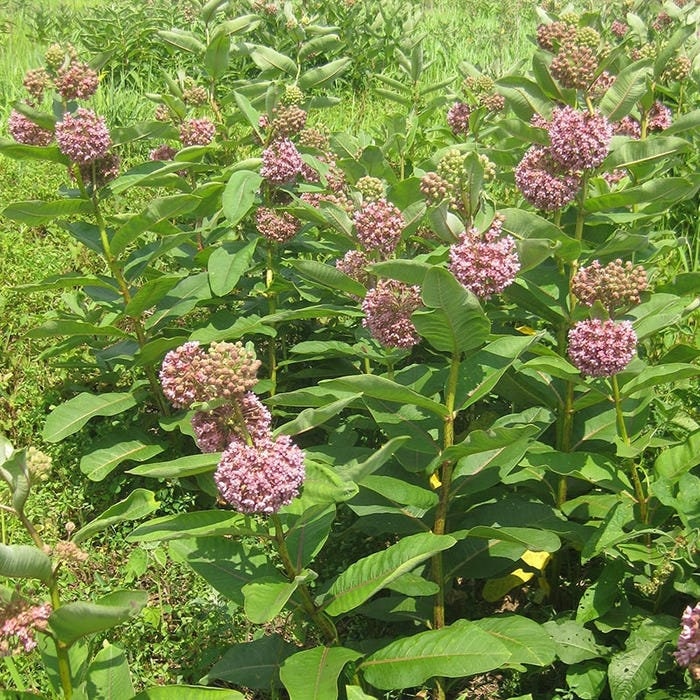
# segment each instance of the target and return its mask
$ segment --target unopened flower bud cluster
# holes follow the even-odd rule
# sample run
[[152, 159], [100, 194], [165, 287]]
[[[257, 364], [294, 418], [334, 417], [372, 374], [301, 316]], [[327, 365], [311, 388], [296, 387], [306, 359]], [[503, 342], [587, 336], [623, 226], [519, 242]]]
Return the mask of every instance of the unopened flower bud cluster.
[[588, 266], [580, 268], [572, 280], [572, 292], [582, 304], [589, 307], [598, 302], [611, 313], [616, 309], [640, 303], [640, 294], [648, 288], [646, 271], [641, 265], [635, 266], [630, 262], [623, 263], [619, 258], [603, 266], [596, 259]]

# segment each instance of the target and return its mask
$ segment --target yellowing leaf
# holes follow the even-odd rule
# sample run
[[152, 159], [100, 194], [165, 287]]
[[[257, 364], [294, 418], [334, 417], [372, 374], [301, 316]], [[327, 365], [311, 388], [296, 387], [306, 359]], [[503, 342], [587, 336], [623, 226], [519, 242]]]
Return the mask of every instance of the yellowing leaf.
[[484, 586], [482, 593], [483, 598], [491, 603], [499, 600], [505, 596], [508, 592], [532, 579], [535, 575], [535, 570], [543, 571], [551, 558], [551, 554], [547, 552], [536, 552], [528, 550], [521, 557], [522, 561], [534, 570], [526, 570], [519, 568], [508, 575], [488, 580]]

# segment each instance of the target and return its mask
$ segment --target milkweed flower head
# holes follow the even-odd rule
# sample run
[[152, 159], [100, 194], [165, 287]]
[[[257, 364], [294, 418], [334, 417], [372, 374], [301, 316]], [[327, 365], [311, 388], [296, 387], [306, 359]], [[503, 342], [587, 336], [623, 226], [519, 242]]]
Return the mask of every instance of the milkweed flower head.
[[601, 164], [609, 152], [609, 147], [613, 132], [613, 127], [606, 117], [599, 113], [592, 114], [566, 106], [554, 110], [551, 121], [547, 128], [551, 143], [549, 153], [560, 165], [572, 171], [591, 169]]
[[635, 266], [630, 262], [623, 263], [621, 259], [616, 259], [603, 267], [598, 260], [594, 260], [589, 266], [581, 267], [573, 278], [571, 287], [573, 293], [583, 305], [591, 307], [595, 302], [601, 303], [611, 314], [614, 309], [640, 303], [640, 293], [647, 289], [648, 285], [646, 271], [642, 266]]
[[625, 135], [638, 140], [641, 136], [641, 128], [639, 122], [632, 117], [628, 115], [618, 121], [613, 123], [613, 133], [616, 135]]
[[465, 135], [469, 133], [469, 121], [471, 110], [469, 106], [462, 102], [455, 102], [450, 108], [447, 113], [446, 121], [454, 135]]
[[44, 146], [48, 145], [54, 141], [54, 134], [52, 131], [42, 128], [23, 114], [13, 109], [8, 120], [8, 130], [12, 137], [19, 143], [27, 145]]
[[149, 159], [153, 161], [169, 161], [173, 159], [177, 152], [175, 148], [167, 144], [161, 144], [161, 145], [149, 151]]
[[286, 137], [272, 142], [262, 153], [262, 165], [260, 171], [261, 176], [273, 184], [279, 185], [292, 183], [303, 171], [303, 162], [300, 154], [293, 142]]
[[80, 164], [79, 168], [84, 182], [89, 184], [94, 188], [102, 187], [109, 182], [118, 176], [121, 162], [119, 156], [113, 153], [107, 153], [104, 157], [98, 158], [87, 163]]
[[37, 647], [36, 632], [44, 632], [48, 625], [48, 619], [52, 613], [52, 606], [48, 603], [32, 606], [25, 600], [15, 596], [0, 612], [0, 657], [33, 650]]
[[195, 341], [190, 341], [166, 354], [162, 364], [159, 376], [164, 394], [175, 408], [190, 408], [194, 403], [239, 397], [252, 388], [257, 381], [257, 371], [260, 365], [253, 352], [246, 349], [241, 343], [213, 342], [206, 351]]
[[415, 326], [411, 320], [411, 316], [422, 304], [419, 286], [410, 286], [402, 282], [391, 279], [383, 279], [378, 281], [376, 286], [368, 291], [362, 303], [362, 309], [365, 314], [363, 325], [368, 328], [372, 336], [383, 345], [388, 347], [409, 348], [418, 343], [420, 339], [417, 333]]
[[54, 79], [54, 84], [58, 92], [64, 100], [86, 99], [92, 96], [96, 92], [98, 85], [98, 75], [87, 63], [76, 61], [72, 61], [66, 66], [59, 68]]
[[696, 680], [700, 680], [700, 602], [693, 607], [687, 606], [681, 618], [681, 632], [678, 640], [677, 649], [674, 653], [675, 660], [680, 666], [688, 668], [691, 674]]
[[656, 101], [649, 110], [648, 115], [648, 131], [663, 131], [672, 125], [672, 112], [668, 107], [659, 101]]
[[224, 451], [214, 475], [214, 479], [222, 498], [240, 512], [250, 514], [269, 514], [277, 512], [281, 507], [291, 502], [298, 494], [305, 477], [304, 453], [289, 437], [284, 435], [275, 439], [267, 437], [250, 444], [233, 441]]
[[630, 321], [615, 322], [611, 320], [589, 319], [576, 323], [568, 333], [568, 354], [573, 364], [585, 375], [592, 377], [608, 377], [623, 371], [633, 358], [636, 350], [637, 338]]
[[180, 125], [179, 136], [182, 145], [186, 147], [191, 146], [205, 146], [210, 144], [213, 140], [216, 133], [216, 126], [212, 121], [206, 118], [200, 118], [198, 119], [190, 119], [186, 120]]
[[284, 243], [292, 239], [299, 232], [301, 225], [301, 221], [288, 212], [277, 212], [273, 209], [263, 207], [259, 207], [256, 212], [255, 219], [257, 229], [260, 234], [271, 241], [279, 243]]
[[111, 145], [111, 138], [104, 118], [96, 114], [91, 110], [80, 107], [73, 113], [66, 112], [61, 120], [56, 124], [55, 131], [56, 140], [60, 151], [74, 162], [80, 164], [84, 164], [105, 157]]
[[358, 240], [368, 250], [376, 250], [385, 255], [389, 255], [394, 252], [399, 242], [406, 222], [400, 210], [393, 204], [382, 198], [375, 201], [371, 201], [364, 204], [361, 209], [356, 212], [353, 218]]
[[362, 251], [355, 250], [351, 250], [346, 252], [342, 259], [338, 260], [335, 264], [336, 268], [360, 284], [367, 285], [370, 279], [370, 275], [367, 269], [370, 262], [366, 254]]
[[509, 235], [502, 236], [503, 218], [497, 215], [488, 230], [482, 233], [475, 228], [469, 228], [460, 235], [459, 242], [450, 247], [450, 261], [448, 267], [458, 281], [468, 290], [481, 299], [488, 299], [493, 295], [501, 292], [514, 281], [516, 274], [521, 269], [513, 237]]
[[550, 149], [538, 146], [532, 146], [525, 154], [515, 170], [514, 174], [516, 184], [527, 201], [537, 208], [548, 211], [562, 208], [574, 200], [579, 190], [581, 183], [581, 176], [577, 173], [569, 171], [551, 157]]

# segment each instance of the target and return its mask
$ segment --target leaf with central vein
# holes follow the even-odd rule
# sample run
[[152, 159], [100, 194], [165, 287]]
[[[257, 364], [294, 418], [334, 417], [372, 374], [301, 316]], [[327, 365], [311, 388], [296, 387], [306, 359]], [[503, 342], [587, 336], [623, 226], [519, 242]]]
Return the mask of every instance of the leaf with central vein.
[[280, 677], [290, 696], [290, 700], [336, 700], [338, 696], [338, 678], [344, 667], [348, 662], [356, 660], [361, 654], [353, 650], [341, 647], [317, 647], [296, 653], [285, 660], [280, 670]]
[[136, 542], [162, 541], [190, 537], [210, 537], [222, 535], [258, 535], [262, 531], [267, 534], [266, 530], [257, 525], [252, 519], [243, 514], [226, 511], [213, 510], [177, 514], [157, 518], [138, 527], [127, 537], [127, 541]]
[[508, 663], [530, 664], [541, 666], [546, 666], [554, 662], [556, 655], [556, 650], [554, 642], [549, 634], [537, 622], [518, 615], [509, 615], [496, 617], [482, 618], [474, 622], [478, 627], [492, 635], [512, 653]]
[[505, 645], [473, 623], [465, 620], [461, 620], [448, 627], [421, 633], [392, 643], [368, 657], [359, 667], [365, 679], [372, 685], [381, 689], [394, 689], [419, 686], [431, 677], [441, 676], [453, 678], [464, 677], [486, 672], [501, 666], [510, 659], [511, 653]]
[[78, 431], [92, 418], [96, 416], [114, 416], [136, 405], [137, 401], [133, 393], [128, 392], [94, 395], [84, 392], [55, 408], [47, 418], [42, 435], [43, 439], [49, 442], [57, 442]]
[[360, 392], [372, 398], [381, 399], [395, 403], [414, 405], [425, 409], [434, 414], [444, 418], [448, 415], [448, 411], [443, 405], [423, 396], [411, 389], [388, 379], [374, 375], [358, 375], [329, 380], [324, 380], [318, 384], [330, 391], [338, 390], [343, 391]]
[[446, 535], [435, 535], [431, 533], [421, 533], [413, 536], [406, 537], [396, 544], [383, 551], [377, 552], [361, 559], [350, 565], [336, 580], [329, 590], [327, 597], [329, 602], [324, 605], [326, 613], [335, 616], [356, 608], [394, 580], [435, 554], [451, 547], [457, 542], [454, 538]]

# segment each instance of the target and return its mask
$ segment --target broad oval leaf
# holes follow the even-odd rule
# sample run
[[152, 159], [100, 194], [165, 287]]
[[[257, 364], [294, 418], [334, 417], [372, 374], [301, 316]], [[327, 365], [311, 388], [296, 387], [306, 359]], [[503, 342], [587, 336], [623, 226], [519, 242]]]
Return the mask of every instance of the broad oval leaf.
[[47, 419], [42, 434], [43, 439], [49, 442], [58, 442], [80, 430], [90, 419], [96, 416], [114, 416], [138, 404], [136, 398], [132, 392], [110, 393], [95, 395], [84, 392], [55, 408]]
[[337, 78], [350, 66], [351, 60], [348, 58], [341, 58], [319, 67], [310, 69], [303, 73], [299, 79], [299, 85], [302, 90], [308, 90], [320, 86]]
[[629, 65], [619, 72], [613, 84], [607, 91], [601, 100], [600, 107], [602, 113], [606, 115], [610, 121], [618, 121], [630, 113], [641, 97], [650, 89], [647, 82], [652, 72], [652, 59], [644, 59]]
[[2, 211], [2, 216], [8, 219], [36, 227], [50, 222], [56, 218], [79, 214], [87, 214], [92, 213], [92, 204], [90, 200], [82, 199], [63, 199], [52, 201], [29, 201], [12, 203]]
[[118, 698], [132, 698], [134, 690], [131, 680], [128, 661], [124, 650], [118, 646], [106, 643], [93, 658], [87, 673], [85, 688], [88, 698], [101, 698], [105, 700], [118, 700]]
[[488, 617], [473, 621], [480, 629], [490, 634], [507, 648], [511, 655], [507, 664], [527, 664], [541, 666], [546, 666], [554, 662], [556, 655], [555, 645], [550, 635], [537, 622], [518, 615], [503, 615], [496, 617]]
[[222, 535], [257, 535], [262, 533], [267, 534], [267, 530], [261, 525], [244, 514], [220, 510], [201, 511], [164, 516], [153, 520], [137, 527], [126, 539], [132, 542], [141, 542], [164, 541], [181, 538], [198, 537], [212, 537]]
[[235, 226], [248, 212], [255, 201], [256, 196], [263, 178], [256, 172], [245, 170], [239, 170], [232, 174], [225, 188], [222, 196], [223, 212], [231, 226]]
[[362, 654], [351, 649], [340, 647], [318, 647], [299, 652], [285, 659], [280, 670], [280, 679], [289, 693], [290, 700], [338, 700], [338, 678], [346, 664], [359, 658]]
[[80, 463], [80, 471], [93, 481], [100, 481], [125, 461], [134, 461], [141, 462], [151, 458], [163, 451], [163, 446], [147, 442], [142, 439], [133, 439], [102, 447], [82, 457]]
[[215, 249], [208, 259], [207, 267], [211, 289], [215, 295], [220, 297], [228, 294], [235, 288], [243, 274], [249, 269], [257, 243], [257, 238], [241, 248], [233, 249], [226, 244]]
[[369, 656], [358, 668], [369, 683], [378, 688], [387, 690], [419, 686], [431, 677], [466, 677], [498, 668], [510, 659], [511, 653], [505, 645], [473, 623], [465, 620], [461, 620], [448, 627], [420, 633], [392, 643]]
[[245, 696], [238, 691], [218, 688], [209, 688], [201, 686], [181, 685], [166, 685], [146, 689], [134, 696], [132, 700], [246, 700]]
[[0, 576], [11, 578], [31, 578], [46, 581], [50, 578], [52, 568], [51, 561], [45, 553], [36, 547], [29, 545], [10, 545], [0, 544]]
[[429, 532], [408, 536], [385, 550], [372, 554], [353, 563], [338, 577], [329, 590], [323, 606], [328, 615], [335, 616], [356, 608], [394, 580], [435, 554], [451, 547], [457, 542], [454, 538], [446, 535], [436, 535]]
[[170, 479], [187, 477], [214, 471], [220, 459], [220, 452], [192, 455], [164, 462], [152, 463], [129, 469], [127, 473], [141, 476]]

